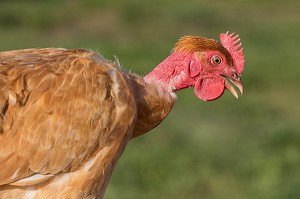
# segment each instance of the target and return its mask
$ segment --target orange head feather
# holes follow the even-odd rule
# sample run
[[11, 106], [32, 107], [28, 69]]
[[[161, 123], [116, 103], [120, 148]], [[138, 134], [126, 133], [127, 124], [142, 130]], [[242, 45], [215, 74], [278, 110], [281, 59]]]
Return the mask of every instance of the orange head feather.
[[218, 51], [225, 55], [226, 59], [227, 59], [228, 63], [232, 63], [231, 58], [231, 56], [227, 49], [221, 44], [217, 41], [216, 40], [203, 37], [199, 36], [183, 36], [185, 37], [181, 37], [177, 43], [175, 45], [172, 52], [185, 52], [190, 53], [197, 52], [201, 52], [209, 50], [214, 51]]

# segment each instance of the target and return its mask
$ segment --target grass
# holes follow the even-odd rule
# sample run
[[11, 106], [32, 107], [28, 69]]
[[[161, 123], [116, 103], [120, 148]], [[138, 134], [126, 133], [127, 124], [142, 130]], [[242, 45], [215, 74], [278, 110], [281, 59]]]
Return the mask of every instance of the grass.
[[208, 103], [202, 102], [195, 98], [192, 90], [178, 92], [178, 100], [173, 110], [164, 122], [151, 132], [130, 142], [116, 168], [106, 194], [106, 199], [160, 198], [251, 199], [265, 199], [298, 198], [300, 194], [299, 186], [300, 182], [300, 129], [299, 125], [300, 109], [298, 88], [300, 83], [299, 51], [300, 15], [298, 9], [300, 4], [297, 0], [279, 1], [264, 0], [248, 1], [243, 0], [217, 1], [199, 0], [181, 1], [162, 0], [142, 1], [132, 0], [122, 1], [110, 0], [98, 1], [94, 0], [78, 1], [0, 1], [0, 50], [6, 50], [35, 47], [62, 47], [71, 48], [84, 47], [98, 51], [109, 59], [113, 59], [113, 55], [117, 55], [124, 67], [140, 74], [145, 74], [168, 55], [173, 45], [180, 36], [190, 34], [200, 35], [218, 39], [219, 33], [229, 30], [240, 34], [245, 49], [246, 63], [243, 79], [246, 91], [238, 102], [227, 92], [220, 100]]

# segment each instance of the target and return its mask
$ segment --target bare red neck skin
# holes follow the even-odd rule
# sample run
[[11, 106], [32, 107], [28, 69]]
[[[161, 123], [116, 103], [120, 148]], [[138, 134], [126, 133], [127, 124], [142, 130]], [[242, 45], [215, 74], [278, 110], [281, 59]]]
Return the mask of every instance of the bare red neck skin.
[[148, 83], [152, 83], [156, 84], [159, 88], [166, 92], [174, 92], [184, 88], [193, 87], [195, 84], [195, 79], [187, 76], [184, 70], [188, 69], [191, 62], [195, 59], [193, 55], [194, 54], [189, 53], [175, 52], [169, 56], [162, 62], [152, 71], [144, 77], [145, 82]]

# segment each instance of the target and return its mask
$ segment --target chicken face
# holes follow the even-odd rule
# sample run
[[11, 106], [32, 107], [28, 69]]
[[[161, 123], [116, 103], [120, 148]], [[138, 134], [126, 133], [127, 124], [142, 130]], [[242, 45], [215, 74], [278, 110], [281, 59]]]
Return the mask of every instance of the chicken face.
[[189, 64], [184, 71], [188, 77], [193, 79], [196, 96], [205, 101], [210, 101], [219, 98], [227, 88], [237, 99], [238, 95], [234, 85], [239, 89], [241, 94], [244, 92], [242, 81], [240, 77], [244, 67], [244, 62], [243, 49], [241, 48], [241, 44], [238, 44], [240, 40], [237, 35], [225, 33], [225, 34], [221, 33], [220, 37], [222, 44], [214, 40], [201, 37], [185, 37], [177, 43], [175, 50], [188, 51], [193, 54], [193, 55]]
[[187, 73], [189, 77], [195, 77], [195, 93], [197, 97], [205, 101], [208, 101], [216, 99], [222, 95], [225, 89], [227, 89], [238, 99], [238, 95], [232, 83], [239, 89], [241, 94], [243, 93], [243, 86], [241, 81], [240, 76], [234, 66], [231, 59], [229, 59], [222, 53], [218, 51], [207, 51], [203, 52], [194, 52], [195, 61], [190, 63], [189, 68]]

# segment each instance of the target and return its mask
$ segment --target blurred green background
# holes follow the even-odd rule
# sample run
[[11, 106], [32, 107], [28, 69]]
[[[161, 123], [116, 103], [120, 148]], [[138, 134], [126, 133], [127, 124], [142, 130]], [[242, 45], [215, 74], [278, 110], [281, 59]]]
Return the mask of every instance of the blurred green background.
[[221, 99], [209, 103], [198, 100], [191, 89], [179, 92], [177, 103], [170, 114], [161, 125], [149, 133], [130, 142], [118, 163], [111, 180], [105, 198], [110, 199], [166, 199], [170, 198], [183, 199], [203, 198], [208, 199], [295, 199], [300, 197], [300, 129], [299, 125], [300, 113], [300, 45], [300, 0], [256, 0], [251, 1], [241, 0], [216, 1], [204, 0], [129, 0], [125, 1], [109, 0], [25, 1], [1, 0], [0, 5], [0, 51], [36, 47], [86, 48], [99, 52], [109, 59], [116, 55], [124, 67], [139, 74], [144, 75], [167, 56], [177, 39], [184, 35], [200, 35], [217, 39], [220, 33], [228, 31], [239, 33], [245, 49], [246, 64], [243, 79], [245, 86], [245, 93], [238, 101], [227, 91]]

